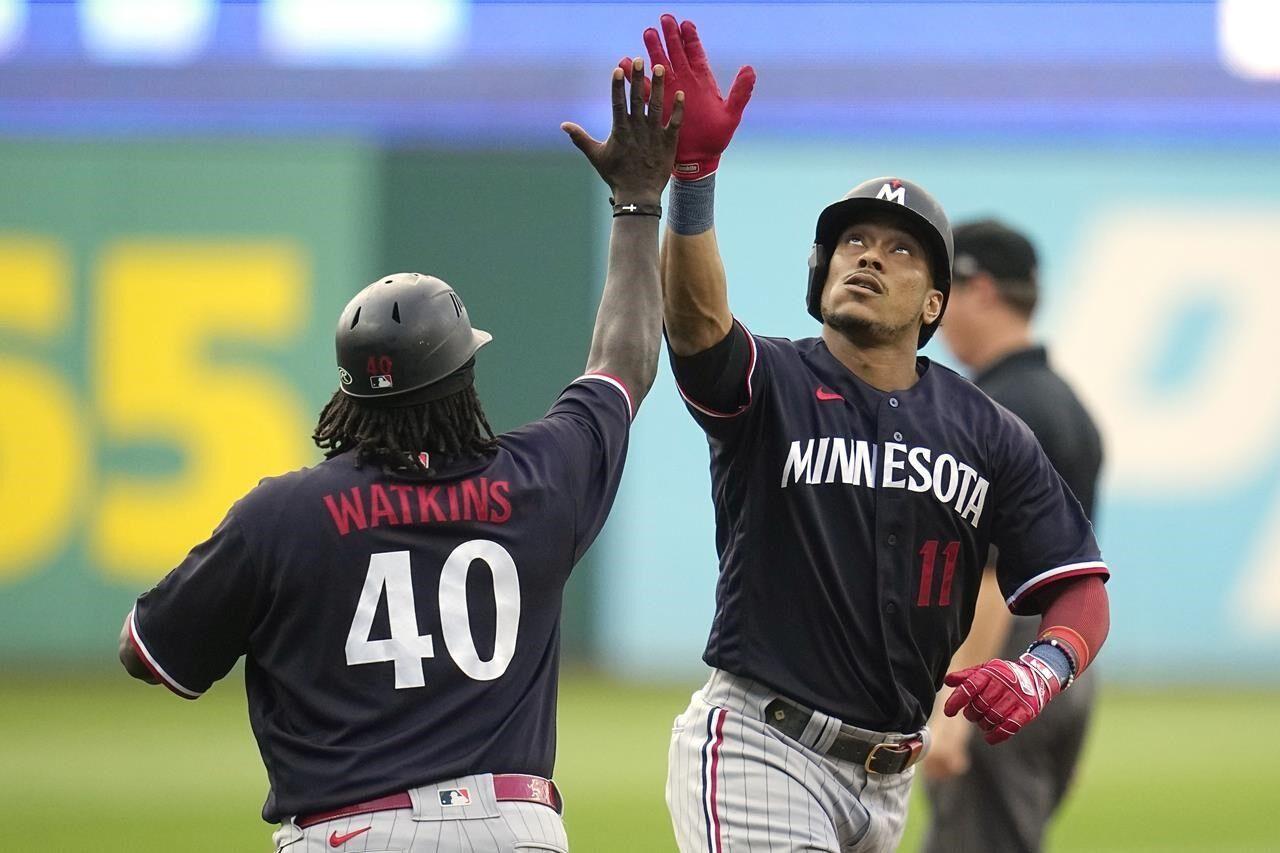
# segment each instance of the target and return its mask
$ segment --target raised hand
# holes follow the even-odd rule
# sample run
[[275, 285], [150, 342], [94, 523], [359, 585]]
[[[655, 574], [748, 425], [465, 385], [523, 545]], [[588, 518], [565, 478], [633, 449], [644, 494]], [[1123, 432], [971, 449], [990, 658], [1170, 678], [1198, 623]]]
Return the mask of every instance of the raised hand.
[[[596, 140], [577, 124], [567, 121], [560, 126], [585, 155], [611, 189], [618, 203], [657, 204], [674, 166], [680, 129], [684, 115], [684, 92], [672, 91], [670, 98], [673, 105], [669, 120], [664, 124], [661, 109], [647, 106], [643, 59], [636, 59], [630, 65], [632, 82], [629, 100], [625, 91], [625, 76], [622, 69], [615, 69], [612, 78], [613, 123], [610, 136], [603, 142]], [[661, 103], [666, 91], [666, 69], [661, 65], [654, 65], [652, 87], [653, 102]]]
[[[684, 91], [688, 99], [688, 112], [686, 126], [680, 137], [674, 173], [676, 179], [697, 180], [713, 173], [739, 124], [754, 87], [756, 76], [752, 66], [741, 66], [726, 98], [721, 95], [694, 24], [690, 21], [678, 23], [672, 15], [663, 15], [661, 19], [662, 37], [656, 28], [647, 28], [642, 36], [653, 66], [664, 65], [670, 72], [667, 93], [655, 92], [652, 98], [663, 101], [664, 116], [670, 114], [676, 89]], [[619, 65], [629, 77], [632, 60], [626, 57]]]
[[1064, 689], [1051, 669], [1041, 660], [1025, 652], [1017, 661], [994, 659], [980, 666], [967, 668], [945, 675], [944, 684], [955, 688], [944, 707], [945, 716], [952, 717], [962, 710], [966, 718], [975, 723], [986, 733], [984, 739], [992, 745], [1008, 739], [1041, 713], [1050, 700]]

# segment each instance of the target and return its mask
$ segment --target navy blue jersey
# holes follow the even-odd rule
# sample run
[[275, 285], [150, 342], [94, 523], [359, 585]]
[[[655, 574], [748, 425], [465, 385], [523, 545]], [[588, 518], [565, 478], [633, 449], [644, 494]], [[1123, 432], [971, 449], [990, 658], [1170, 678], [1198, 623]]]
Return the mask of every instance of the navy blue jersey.
[[[716, 612], [704, 658], [709, 665], [762, 682], [791, 697], [856, 725], [877, 730], [912, 731], [924, 724], [953, 653], [968, 633], [989, 545], [1000, 547], [999, 582], [1014, 612], [1034, 608], [1036, 589], [1059, 578], [1107, 573], [1086, 517], [1024, 424], [957, 374], [920, 357], [917, 383], [907, 391], [881, 392], [864, 383], [838, 361], [820, 338], [795, 341], [753, 336], [734, 325], [747, 344], [739, 366], [701, 376], [720, 386], [721, 394], [687, 387], [698, 372], [675, 367], [689, 409], [708, 435], [720, 565]], [[718, 412], [696, 401], [725, 398], [724, 385], [737, 381], [736, 408]]]
[[272, 788], [262, 814], [270, 823], [474, 772], [520, 772], [550, 777], [553, 769], [562, 590], [572, 567], [599, 533], [616, 493], [627, 446], [632, 407], [620, 382], [590, 375], [567, 387], [545, 418], [500, 436], [497, 455], [427, 480], [398, 479], [375, 467], [356, 468], [352, 452], [262, 483], [234, 506], [212, 536], [137, 602], [130, 618], [135, 648], [166, 685], [184, 697], [197, 698], [244, 656], [249, 715]]

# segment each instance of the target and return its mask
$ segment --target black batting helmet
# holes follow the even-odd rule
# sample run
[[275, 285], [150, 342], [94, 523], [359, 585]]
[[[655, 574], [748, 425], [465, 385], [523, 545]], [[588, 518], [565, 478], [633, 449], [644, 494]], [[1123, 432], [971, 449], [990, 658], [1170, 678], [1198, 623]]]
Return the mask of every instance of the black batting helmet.
[[335, 338], [340, 388], [348, 396], [368, 400], [383, 400], [392, 405], [409, 404], [444, 397], [471, 384], [471, 371], [459, 371], [470, 364], [479, 348], [492, 341], [492, 335], [472, 327], [464, 305], [451, 287], [439, 278], [415, 273], [396, 273], [368, 285], [349, 302], [340, 315]]
[[807, 296], [808, 313], [821, 322], [821, 297], [827, 276], [829, 261], [842, 231], [862, 216], [869, 214], [888, 214], [899, 220], [922, 241], [930, 257], [934, 287], [943, 293], [942, 310], [934, 323], [922, 326], [917, 347], [924, 346], [936, 330], [949, 298], [953, 252], [952, 231], [946, 214], [935, 198], [916, 183], [892, 177], [880, 177], [863, 182], [851, 190], [840, 200], [826, 207], [818, 218], [809, 264], [809, 278]]

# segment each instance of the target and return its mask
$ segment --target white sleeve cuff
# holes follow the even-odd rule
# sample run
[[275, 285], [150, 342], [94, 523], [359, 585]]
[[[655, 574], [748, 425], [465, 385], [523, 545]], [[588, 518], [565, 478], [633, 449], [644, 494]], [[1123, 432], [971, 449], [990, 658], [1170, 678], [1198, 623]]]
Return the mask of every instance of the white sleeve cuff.
[[136, 619], [136, 606], [129, 613], [128, 624], [131, 641], [140, 658], [151, 672], [174, 693], [186, 699], [195, 699], [202, 695], [201, 692], [189, 690], [168, 674], [149, 651], [142, 639], [139, 632]]
[[615, 377], [601, 373], [587, 373], [574, 380], [575, 383], [586, 380], [596, 380], [601, 381], [615, 388], [622, 396], [628, 411], [628, 421], [634, 420], [635, 414], [635, 407], [630, 392], [622, 381]]

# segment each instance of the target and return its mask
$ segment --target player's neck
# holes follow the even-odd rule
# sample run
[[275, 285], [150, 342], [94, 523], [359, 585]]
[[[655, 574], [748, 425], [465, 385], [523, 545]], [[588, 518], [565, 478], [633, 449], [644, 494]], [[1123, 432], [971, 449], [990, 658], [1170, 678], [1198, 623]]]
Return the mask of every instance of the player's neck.
[[851, 372], [865, 383], [881, 391], [900, 391], [911, 387], [917, 382], [915, 337], [891, 342], [855, 342], [827, 324], [823, 326], [823, 338], [833, 356]]
[[973, 373], [980, 373], [1013, 353], [1029, 348], [1033, 343], [1029, 322], [993, 325], [974, 341], [972, 350], [967, 355], [966, 364]]

